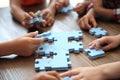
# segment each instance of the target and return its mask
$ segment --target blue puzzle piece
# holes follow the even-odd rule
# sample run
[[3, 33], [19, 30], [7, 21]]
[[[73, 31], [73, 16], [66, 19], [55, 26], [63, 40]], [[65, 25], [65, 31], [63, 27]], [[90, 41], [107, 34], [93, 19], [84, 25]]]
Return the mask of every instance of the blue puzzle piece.
[[34, 23], [39, 21], [39, 22], [43, 20], [43, 18], [40, 14], [43, 12], [39, 10], [34, 14], [38, 17], [36, 18], [34, 18], [30, 20], [29, 21], [30, 24], [34, 24]]
[[32, 24], [39, 21], [39, 22], [43, 20], [43, 18], [41, 17], [36, 17], [38, 18], [34, 18], [28, 21], [30, 22], [28, 23]]
[[70, 36], [68, 38], [68, 40], [74, 40], [78, 41], [83, 38], [82, 31], [73, 31], [71, 32], [70, 32], [66, 35]]
[[55, 41], [54, 37], [52, 35], [51, 37], [51, 32], [49, 31], [47, 32], [45, 32], [41, 34], [36, 35], [35, 37], [37, 38], [44, 37], [45, 38], [45, 42], [51, 43]]
[[36, 16], [41, 17], [41, 15], [42, 11], [40, 10], [38, 10], [35, 14]]
[[107, 34], [107, 31], [102, 29], [103, 28], [98, 27], [97, 28], [93, 28], [89, 30], [89, 33], [93, 35], [97, 38], [104, 36], [108, 35]]
[[85, 53], [90, 57], [88, 58], [94, 59], [99, 58], [105, 56], [105, 52], [101, 49], [95, 50], [97, 49], [93, 49], [87, 48], [89, 49], [85, 49]]
[[64, 7], [61, 9], [57, 11], [60, 13], [66, 14], [72, 11], [73, 9], [74, 8], [70, 5], [66, 6], [68, 7]]
[[83, 51], [83, 46], [82, 42], [77, 42], [73, 41], [67, 45], [69, 45], [69, 52], [72, 53], [81, 53], [79, 52]]

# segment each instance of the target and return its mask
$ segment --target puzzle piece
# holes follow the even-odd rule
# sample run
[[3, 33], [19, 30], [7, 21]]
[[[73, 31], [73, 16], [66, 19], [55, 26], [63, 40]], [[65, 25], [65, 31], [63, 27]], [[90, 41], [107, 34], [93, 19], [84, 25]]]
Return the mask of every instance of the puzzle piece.
[[38, 17], [41, 17], [41, 14], [42, 12], [43, 11], [39, 10], [34, 14]]
[[104, 36], [108, 35], [107, 34], [107, 31], [102, 29], [103, 28], [98, 27], [97, 28], [93, 28], [89, 30], [89, 33], [93, 35], [97, 38]]
[[69, 35], [68, 40], [73, 40], [78, 41], [83, 38], [82, 31], [71, 31], [73, 32], [69, 32], [68, 35], [68, 37]]
[[47, 32], [45, 32], [41, 34], [36, 35], [35, 37], [37, 38], [44, 37], [45, 38], [44, 42], [46, 42], [51, 43], [55, 41], [54, 37], [52, 35], [51, 37], [51, 32], [49, 31]]
[[73, 7], [70, 5], [66, 6], [68, 7], [64, 7], [61, 9], [57, 11], [60, 13], [67, 14], [73, 10]]
[[89, 56], [90, 59], [94, 59], [99, 58], [105, 56], [105, 52], [101, 49], [95, 50], [97, 49], [93, 49], [87, 48], [89, 49], [85, 49], [85, 53]]
[[36, 17], [38, 18], [34, 18], [30, 20], [29, 21], [30, 24], [34, 24], [33, 23], [42, 21], [44, 19], [41, 17]]
[[69, 47], [69, 52], [72, 53], [81, 53], [79, 52], [83, 51], [83, 46], [82, 42], [78, 42], [72, 41], [69, 45], [68, 43]]
[[72, 80], [72, 76], [67, 76], [69, 77], [66, 77], [62, 80]]
[[37, 17], [38, 18], [34, 18], [30, 20], [29, 21], [30, 24], [34, 24], [35, 22], [39, 22], [43, 20], [43, 17], [39, 15], [43, 12], [39, 10], [35, 13]]

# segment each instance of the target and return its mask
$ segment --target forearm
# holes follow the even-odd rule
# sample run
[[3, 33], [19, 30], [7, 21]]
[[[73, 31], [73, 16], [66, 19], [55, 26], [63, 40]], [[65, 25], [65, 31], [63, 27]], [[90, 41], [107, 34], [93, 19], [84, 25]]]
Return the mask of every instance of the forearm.
[[21, 7], [20, 0], [10, 0], [10, 4], [11, 12], [15, 19], [21, 23], [24, 18], [24, 14], [25, 12]]
[[120, 61], [116, 62], [115, 62], [102, 65], [99, 67], [103, 67], [104, 77], [105, 75], [106, 79], [111, 79], [120, 78]]
[[0, 56], [8, 55], [15, 52], [14, 51], [14, 50], [12, 46], [12, 42], [11, 41], [7, 41], [9, 42], [0, 43]]
[[103, 7], [103, 1], [101, 0], [93, 0], [94, 7], [93, 7], [96, 15], [97, 13], [97, 16], [102, 17], [104, 17], [108, 19], [113, 19], [114, 18], [114, 14], [112, 9], [108, 9]]
[[50, 4], [49, 4], [48, 8], [54, 9], [56, 12], [56, 6], [55, 8], [56, 0], [50, 0]]
[[102, 17], [109, 19], [112, 19], [110, 20], [114, 19], [114, 14], [112, 9], [107, 9], [100, 7], [99, 8], [95, 8], [94, 10], [96, 15], [97, 13], [97, 16]]

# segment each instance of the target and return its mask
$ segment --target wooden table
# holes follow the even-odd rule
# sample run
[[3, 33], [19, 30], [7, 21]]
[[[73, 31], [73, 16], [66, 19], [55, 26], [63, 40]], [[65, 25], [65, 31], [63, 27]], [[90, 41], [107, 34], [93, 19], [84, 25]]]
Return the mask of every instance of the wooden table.
[[[34, 69], [34, 59], [35, 61], [34, 55], [33, 55], [29, 57], [20, 57], [15, 55], [12, 55], [8, 56], [4, 56], [0, 58], [0, 80], [24, 80], [28, 77], [35, 75], [36, 73]], [[6, 41], [10, 40], [27, 33], [27, 30], [20, 25], [13, 21], [12, 17], [11, 16], [10, 12], [8, 8], [0, 8], [0, 42]], [[94, 60], [88, 59], [90, 58], [83, 53], [78, 54], [80, 55], [70, 54], [70, 59], [72, 63], [72, 68], [83, 67], [91, 66], [95, 66], [103, 64], [108, 63], [119, 61], [120, 61], [120, 47], [117, 48], [106, 52], [106, 56], [105, 57]], [[54, 25], [49, 29], [52, 31], [65, 31], [78, 30], [80, 29], [77, 23], [78, 15], [74, 12], [69, 13], [71, 14], [66, 15], [60, 14], [56, 16], [56, 19]], [[109, 34], [107, 35], [115, 35], [120, 34], [120, 24], [109, 22], [98, 21], [98, 26], [99, 26], [103, 28], [108, 31]], [[83, 39], [82, 41], [84, 45], [84, 49], [87, 48], [88, 48], [88, 43], [96, 39], [87, 32], [88, 31], [83, 31]], [[76, 1], [72, 0], [71, 0], [71, 4], [72, 2], [75, 7], [76, 2], [75, 4], [74, 2]]]

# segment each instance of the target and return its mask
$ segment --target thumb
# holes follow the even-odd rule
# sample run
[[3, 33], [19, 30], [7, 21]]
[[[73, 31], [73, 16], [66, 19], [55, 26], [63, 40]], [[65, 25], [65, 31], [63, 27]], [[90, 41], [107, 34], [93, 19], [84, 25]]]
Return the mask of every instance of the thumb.
[[42, 11], [41, 16], [46, 16], [47, 15], [47, 11]]
[[27, 37], [35, 37], [38, 33], [38, 31], [34, 31], [36, 32], [31, 32], [25, 35]]
[[104, 52], [105, 51], [109, 50], [114, 47], [111, 45], [113, 44], [109, 44], [103, 47]]
[[33, 38], [34, 44], [42, 44], [44, 42], [45, 38], [41, 37], [42, 38]]

